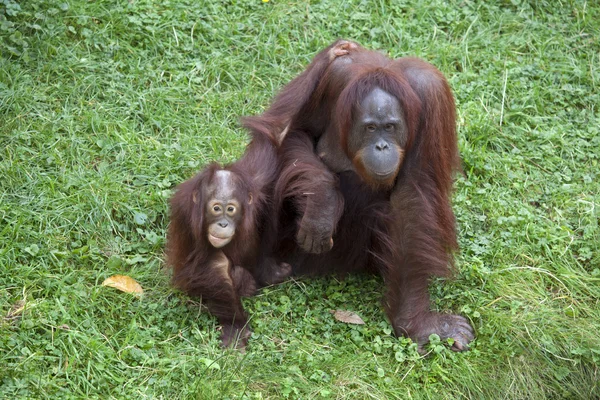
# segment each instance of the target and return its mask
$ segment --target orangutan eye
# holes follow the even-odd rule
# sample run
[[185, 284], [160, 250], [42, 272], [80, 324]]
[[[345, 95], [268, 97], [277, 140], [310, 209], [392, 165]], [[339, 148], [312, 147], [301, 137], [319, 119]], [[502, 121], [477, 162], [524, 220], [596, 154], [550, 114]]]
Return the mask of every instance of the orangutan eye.
[[371, 133], [375, 131], [376, 129], [375, 125], [371, 124], [370, 124], [366, 126], [366, 130]]
[[216, 205], [214, 206], [213, 207], [213, 211], [216, 213], [220, 213], [222, 210], [220, 206]]
[[228, 206], [227, 209], [227, 211], [229, 214], [233, 214], [236, 210], [237, 209], [233, 206]]
[[392, 124], [386, 124], [385, 128], [386, 132], [387, 130], [388, 132], [393, 130], [394, 129], [394, 125]]

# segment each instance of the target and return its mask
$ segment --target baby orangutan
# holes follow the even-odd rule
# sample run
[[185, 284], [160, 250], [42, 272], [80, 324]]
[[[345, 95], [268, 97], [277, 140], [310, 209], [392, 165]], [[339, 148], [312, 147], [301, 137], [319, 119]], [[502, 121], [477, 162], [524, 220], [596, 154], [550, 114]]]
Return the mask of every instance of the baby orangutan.
[[270, 215], [272, 185], [278, 173], [275, 144], [267, 134], [255, 129], [251, 132], [253, 139], [240, 160], [223, 168], [214, 163], [192, 178], [179, 185], [171, 201], [171, 218], [167, 241], [167, 262], [173, 269], [173, 285], [191, 296], [201, 297], [211, 313], [216, 316], [222, 328], [222, 344], [226, 347], [244, 348], [251, 333], [248, 324], [248, 319], [241, 302], [241, 297], [252, 296], [258, 287], [281, 282], [291, 274], [291, 266], [285, 263], [277, 264], [274, 259], [265, 256], [270, 234], [268, 219]]

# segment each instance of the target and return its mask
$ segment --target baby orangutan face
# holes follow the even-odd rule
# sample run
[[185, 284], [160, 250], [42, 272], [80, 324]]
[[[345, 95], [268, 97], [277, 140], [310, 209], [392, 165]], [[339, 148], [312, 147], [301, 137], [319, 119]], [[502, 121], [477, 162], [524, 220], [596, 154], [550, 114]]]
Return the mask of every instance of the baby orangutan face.
[[207, 229], [207, 238], [211, 245], [216, 248], [221, 248], [230, 243], [241, 224], [243, 219], [243, 209], [244, 203], [250, 204], [252, 200], [252, 195], [243, 189], [238, 177], [230, 171], [224, 170], [219, 170], [214, 175], [209, 184], [202, 188], [204, 192], [203, 197], [206, 201], [205, 218]]

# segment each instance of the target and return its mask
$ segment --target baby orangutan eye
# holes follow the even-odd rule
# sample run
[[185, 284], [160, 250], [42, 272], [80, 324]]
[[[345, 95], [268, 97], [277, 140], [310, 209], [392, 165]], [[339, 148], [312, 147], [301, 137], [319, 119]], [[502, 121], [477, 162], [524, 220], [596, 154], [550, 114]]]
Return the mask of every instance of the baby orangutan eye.
[[228, 206], [227, 209], [227, 213], [231, 214], [235, 213], [236, 209], [234, 206]]
[[213, 206], [213, 211], [216, 213], [218, 213], [222, 211], [221, 207], [217, 205]]

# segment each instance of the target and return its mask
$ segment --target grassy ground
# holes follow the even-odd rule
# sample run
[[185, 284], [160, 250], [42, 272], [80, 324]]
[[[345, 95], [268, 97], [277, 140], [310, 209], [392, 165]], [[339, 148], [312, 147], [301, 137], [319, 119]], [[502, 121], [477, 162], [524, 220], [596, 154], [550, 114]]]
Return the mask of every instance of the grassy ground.
[[[111, 398], [352, 398], [510, 399], [591, 398], [600, 397], [600, 230], [598, 223], [600, 204], [600, 7], [595, 2], [573, 1], [358, 1], [167, 1], [0, 0], [0, 398], [88, 397]], [[367, 47], [383, 49], [392, 56], [417, 55], [437, 65], [450, 79], [458, 102], [460, 143], [465, 175], [457, 178], [454, 205], [460, 228], [459, 274], [454, 282], [431, 284], [436, 307], [469, 316], [479, 335], [470, 352], [458, 355], [434, 343], [429, 357], [421, 358], [407, 340], [394, 338], [379, 303], [383, 286], [378, 278], [361, 276], [345, 279], [305, 279], [270, 288], [246, 302], [255, 331], [246, 354], [220, 350], [214, 320], [193, 301], [171, 289], [162, 258], [170, 190], [210, 160], [233, 161], [242, 153], [247, 139], [238, 127], [238, 116], [262, 111], [277, 89], [301, 71], [315, 53], [337, 37], [355, 39]], [[99, 285], [112, 274], [130, 274], [146, 288], [141, 299]], [[367, 322], [363, 327], [336, 323], [330, 309], [354, 310]]]

